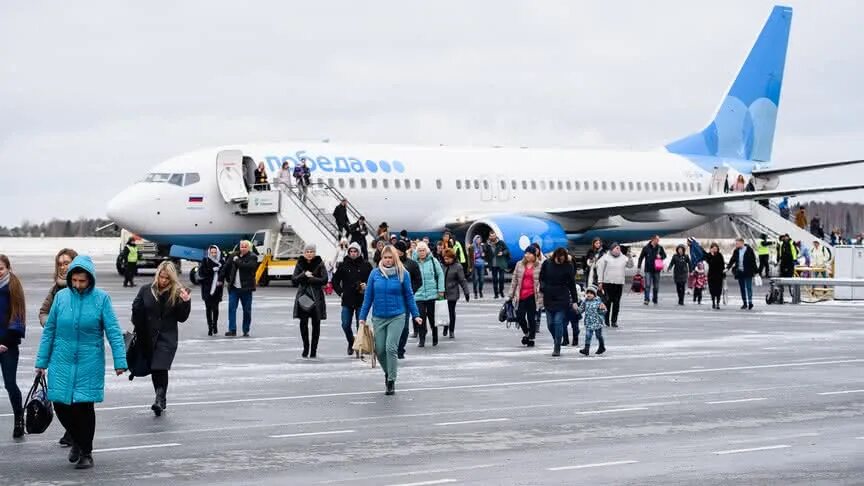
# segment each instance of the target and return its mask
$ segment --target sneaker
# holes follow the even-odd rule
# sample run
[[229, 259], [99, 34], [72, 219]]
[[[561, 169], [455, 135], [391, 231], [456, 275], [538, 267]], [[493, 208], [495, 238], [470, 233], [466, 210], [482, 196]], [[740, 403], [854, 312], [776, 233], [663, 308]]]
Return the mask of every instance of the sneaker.
[[748, 304], [748, 310], [752, 310], [753, 309], [753, 305], [752, 302]]
[[243, 335], [243, 337], [250, 337], [250, 333], [248, 332], [244, 332]]
[[84, 469], [90, 469], [94, 467], [94, 462], [91, 455], [87, 454], [85, 455], [81, 455], [75, 466], [75, 469], [83, 470]]
[[650, 305], [649, 304], [649, 301], [645, 300], [644, 302], [643, 300], [643, 304], [646, 306]]
[[745, 304], [741, 306], [740, 309], [745, 310], [747, 309], [747, 304]]
[[523, 336], [521, 342], [522, 345], [527, 345], [529, 340], [527, 336]]
[[601, 354], [605, 353], [606, 349], [605, 347], [601, 347], [597, 350], [596, 354], [598, 355], [602, 355]]
[[236, 331], [227, 331], [225, 334], [226, 337], [236, 337], [237, 335]]

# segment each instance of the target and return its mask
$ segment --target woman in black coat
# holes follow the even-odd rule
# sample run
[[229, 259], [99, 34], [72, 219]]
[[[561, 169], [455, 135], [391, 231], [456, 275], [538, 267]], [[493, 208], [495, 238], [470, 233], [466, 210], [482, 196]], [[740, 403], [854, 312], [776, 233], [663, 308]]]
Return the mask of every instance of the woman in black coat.
[[705, 261], [708, 265], [708, 273], [707, 275], [709, 290], [712, 300], [712, 309], [720, 309], [720, 305], [723, 289], [723, 282], [725, 278], [725, 260], [723, 256], [719, 251], [719, 247], [717, 243], [712, 243], [708, 252], [705, 256]]
[[144, 360], [148, 363], [155, 392], [155, 399], [151, 409], [158, 418], [167, 406], [168, 372], [175, 356], [179, 340], [178, 323], [187, 321], [191, 308], [191, 296], [189, 290], [180, 285], [175, 265], [169, 261], [165, 261], [158, 266], [153, 284], [141, 288], [132, 305], [132, 321], [135, 329], [136, 347]]
[[372, 269], [371, 265], [362, 258], [360, 245], [353, 241], [348, 249], [347, 255], [339, 266], [332, 279], [333, 287], [337, 295], [341, 296], [341, 324], [348, 342], [347, 355], [354, 354], [353, 346], [354, 338], [352, 323], [359, 323], [359, 312], [363, 303], [366, 284]]
[[[316, 253], [316, 247], [312, 245], [307, 245], [304, 250], [304, 256], [297, 261], [292, 279], [298, 286], [294, 304], [293, 317], [300, 320], [301, 337], [303, 341], [303, 358], [315, 358], [317, 353], [317, 347], [320, 336], [320, 327], [321, 321], [326, 319], [326, 303], [323, 288], [327, 283], [328, 279], [324, 262]], [[312, 337], [310, 345], [308, 326], [311, 320], [312, 328]]]
[[223, 281], [220, 275], [220, 270], [224, 262], [220, 249], [216, 245], [211, 245], [208, 249], [207, 254], [199, 265], [198, 274], [202, 295], [202, 299], [205, 304], [205, 309], [208, 328], [208, 336], [218, 335], [219, 304], [222, 300], [223, 296]]

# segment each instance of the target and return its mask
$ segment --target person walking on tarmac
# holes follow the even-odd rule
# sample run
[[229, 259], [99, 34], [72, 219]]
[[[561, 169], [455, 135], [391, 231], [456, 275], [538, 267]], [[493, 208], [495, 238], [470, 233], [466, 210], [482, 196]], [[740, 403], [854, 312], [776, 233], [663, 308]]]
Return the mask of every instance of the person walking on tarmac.
[[631, 256], [623, 254], [621, 247], [618, 243], [611, 243], [609, 251], [596, 263], [596, 271], [599, 283], [598, 289], [604, 296], [604, 300], [608, 311], [604, 317], [606, 326], [618, 328], [618, 318], [620, 310], [620, 303], [625, 282], [625, 270], [635, 266]]
[[420, 327], [418, 347], [424, 347], [428, 328], [432, 329], [432, 346], [438, 346], [438, 329], [436, 325], [435, 304], [438, 299], [445, 296], [444, 290], [445, 276], [440, 264], [431, 254], [431, 252], [425, 242], [420, 242], [417, 246], [418, 264], [422, 278], [422, 283], [420, 287], [415, 293], [415, 298], [422, 320]]
[[187, 322], [191, 309], [191, 295], [189, 290], [180, 284], [175, 265], [170, 261], [163, 261], [157, 268], [153, 283], [140, 289], [132, 304], [132, 318], [138, 349], [142, 351], [142, 358], [148, 361], [155, 394], [155, 398], [151, 408], [156, 417], [160, 417], [167, 406], [168, 371], [171, 367], [178, 347], [179, 337], [178, 323]]
[[[780, 277], [787, 278], [794, 276], [794, 271], [798, 258], [798, 252], [796, 246], [788, 234], [784, 234], [780, 238], [778, 253], [779, 273]], [[782, 303], [785, 296], [785, 286], [780, 286], [780, 303]], [[790, 295], [791, 297], [791, 288]]]
[[224, 282], [220, 272], [224, 262], [220, 249], [215, 245], [211, 245], [208, 249], [206, 254], [199, 265], [198, 274], [208, 327], [208, 336], [218, 335], [219, 305], [223, 298]]
[[12, 273], [11, 263], [7, 256], [0, 254], [0, 373], [11, 404], [14, 418], [13, 431], [13, 438], [18, 439], [24, 436], [24, 411], [21, 392], [17, 384], [17, 371], [19, 359], [19, 345], [25, 336], [26, 326], [26, 309], [25, 296], [22, 284], [16, 275]]
[[712, 309], [718, 309], [719, 311], [723, 292], [723, 282], [725, 278], [726, 263], [717, 243], [710, 243], [709, 251], [705, 256], [705, 261], [708, 266], [707, 276], [709, 291], [712, 301]]
[[691, 264], [689, 256], [686, 253], [686, 246], [680, 243], [676, 248], [675, 256], [674, 254], [666, 271], [673, 271], [673, 277], [676, 287], [678, 298], [678, 305], [683, 307], [687, 283], [689, 277]]
[[452, 249], [447, 249], [444, 253], [443, 259], [444, 263], [445, 285], [445, 295], [448, 305], [449, 325], [444, 327], [443, 334], [451, 339], [455, 338], [454, 334], [456, 317], [455, 309], [460, 295], [460, 288], [464, 295], [466, 302], [470, 302], [469, 293], [469, 287], [463, 269], [455, 260], [455, 254]]
[[[422, 287], [423, 280], [419, 265], [407, 256], [408, 247], [406, 243], [399, 241], [394, 247], [398, 258], [405, 270], [409, 274], [412, 292], [412, 296]], [[407, 313], [404, 319], [404, 328], [399, 340], [397, 354], [397, 359], [404, 359], [409, 332], [409, 319]], [[416, 338], [419, 334], [419, 323], [415, 322], [413, 328], [413, 333], [412, 337]]]
[[655, 306], [658, 304], [658, 294], [660, 279], [660, 275], [665, 266], [666, 252], [659, 244], [660, 239], [659, 235], [654, 235], [651, 240], [642, 250], [638, 259], [637, 266], [641, 267], [644, 259], [645, 286], [644, 293], [644, 305], [649, 305], [649, 297]]
[[539, 283], [544, 299], [548, 329], [553, 338], [553, 352], [552, 356], [556, 357], [560, 356], [564, 328], [570, 319], [568, 313], [579, 301], [575, 283], [575, 273], [573, 265], [568, 259], [568, 251], [564, 248], [559, 246], [553, 253], [551, 258], [543, 262], [540, 269]]
[[78, 255], [70, 265], [67, 275], [67, 287], [57, 293], [45, 324], [35, 362], [36, 374], [48, 377], [47, 398], [52, 402], [58, 419], [74, 441], [68, 457], [70, 462], [77, 463], [75, 469], [88, 469], [94, 466], [92, 455], [96, 418], [93, 404], [104, 401], [105, 354], [103, 345], [106, 335], [112, 352], [114, 372], [119, 376], [125, 373], [127, 366], [123, 334], [113, 309], [110, 297], [104, 290], [96, 287], [95, 268], [90, 257]]
[[[322, 320], [326, 320], [326, 303], [323, 289], [327, 282], [327, 276], [325, 264], [320, 256], [316, 255], [317, 247], [312, 244], [307, 244], [304, 249], [303, 257], [298, 259], [291, 281], [298, 283], [293, 312], [293, 317], [299, 320], [303, 349], [302, 358], [316, 358]], [[312, 332], [310, 344], [309, 329], [310, 322]]]
[[367, 282], [362, 306], [360, 312], [360, 324], [365, 324], [371, 310], [376, 355], [385, 374], [386, 395], [395, 395], [395, 385], [397, 377], [399, 340], [407, 328], [404, 324], [405, 315], [409, 314], [419, 326], [422, 321], [412, 290], [411, 280], [394, 247], [389, 244], [382, 253], [380, 264], [371, 272]]
[[591, 246], [585, 256], [583, 262], [583, 267], [585, 274], [585, 287], [592, 285], [596, 286], [599, 282], [596, 267], [601, 258], [605, 255], [606, 251], [604, 247], [602, 239], [598, 238], [594, 238], [592, 241]]
[[471, 273], [468, 267], [466, 255], [463, 246], [457, 239], [453, 238], [452, 233], [448, 230], [443, 233], [442, 238], [445, 249], [449, 248], [453, 250], [456, 255], [456, 261], [462, 266], [466, 276], [470, 276]]
[[347, 353], [350, 357], [353, 353], [354, 335], [352, 324], [359, 325], [359, 311], [362, 305], [368, 279], [373, 267], [365, 260], [361, 258], [360, 246], [355, 242], [349, 246], [347, 255], [334, 274], [332, 280], [333, 287], [337, 295], [341, 296], [341, 324], [348, 344]]
[[248, 338], [251, 329], [252, 307], [253, 293], [256, 288], [256, 278], [255, 274], [258, 267], [257, 257], [251, 251], [251, 242], [247, 240], [242, 240], [239, 246], [239, 251], [233, 254], [222, 267], [221, 274], [222, 280], [228, 288], [229, 302], [228, 310], [229, 314], [229, 328], [225, 335], [227, 337], [233, 337], [237, 336], [236, 318], [238, 303], [242, 306], [243, 313], [242, 328], [243, 336]]
[[770, 247], [775, 243], [768, 240], [767, 234], [760, 234], [760, 239], [757, 243], [756, 253], [757, 253], [759, 262], [758, 267], [757, 274], [766, 278], [770, 278]]
[[501, 241], [495, 232], [491, 232], [489, 235], [488, 243], [492, 257], [489, 266], [492, 277], [493, 292], [495, 298], [504, 297], [504, 273], [509, 268], [510, 260], [510, 252], [505, 242]]
[[743, 303], [741, 307], [742, 310], [753, 309], [752, 292], [752, 281], [758, 270], [756, 262], [755, 252], [745, 242], [743, 238], [736, 238], [736, 247], [731, 256], [726, 269], [732, 269], [733, 274], [739, 284]]
[[537, 315], [537, 310], [543, 307], [543, 296], [540, 289], [540, 270], [537, 261], [537, 249], [530, 245], [526, 250], [522, 260], [516, 265], [511, 282], [508, 298], [516, 308], [516, 316], [523, 333], [522, 344], [528, 347], [534, 347], [535, 343]]
[[121, 255], [122, 260], [124, 263], [124, 278], [123, 287], [135, 287], [134, 278], [137, 273], [137, 265], [139, 257], [137, 245], [135, 239], [130, 237], [127, 242]]
[[364, 260], [368, 260], [368, 241], [367, 243], [368, 230], [365, 217], [361, 215], [356, 222], [349, 226], [350, 239], [351, 243], [357, 243], [360, 247]]
[[341, 239], [343, 235], [347, 237], [349, 234], [350, 225], [347, 211], [348, 199], [342, 199], [338, 205], [334, 208], [333, 215], [337, 227], [338, 235]]
[[[39, 319], [40, 325], [44, 328], [46, 322], [56, 295], [59, 291], [67, 287], [67, 271], [71, 263], [78, 254], [75, 250], [68, 248], [64, 248], [59, 251], [55, 257], [55, 267], [53, 275], [53, 284], [42, 304], [39, 311]], [[70, 447], [73, 441], [67, 430], [58, 442], [62, 447]]]
[[474, 299], [483, 298], [483, 290], [485, 275], [485, 271], [486, 267], [491, 260], [489, 248], [487, 244], [483, 242], [481, 235], [475, 235], [473, 239], [470, 253], [472, 258], [473, 267], [472, 271], [473, 279]]

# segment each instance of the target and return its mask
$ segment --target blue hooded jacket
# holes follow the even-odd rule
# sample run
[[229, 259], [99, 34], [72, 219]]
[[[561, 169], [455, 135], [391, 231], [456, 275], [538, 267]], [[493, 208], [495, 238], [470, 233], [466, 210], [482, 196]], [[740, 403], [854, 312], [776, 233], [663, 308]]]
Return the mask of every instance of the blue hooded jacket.
[[[95, 269], [89, 256], [78, 256], [72, 261], [67, 274], [67, 287], [56, 294], [43, 331], [34, 367], [48, 370], [48, 400], [66, 404], [104, 401], [105, 359], [104, 336], [107, 336], [112, 352], [115, 369], [127, 369], [123, 334], [112, 306], [110, 296], [103, 290], [95, 287]], [[82, 291], [73, 288], [71, 283], [72, 275], [79, 270], [85, 270], [89, 275], [90, 285]]]

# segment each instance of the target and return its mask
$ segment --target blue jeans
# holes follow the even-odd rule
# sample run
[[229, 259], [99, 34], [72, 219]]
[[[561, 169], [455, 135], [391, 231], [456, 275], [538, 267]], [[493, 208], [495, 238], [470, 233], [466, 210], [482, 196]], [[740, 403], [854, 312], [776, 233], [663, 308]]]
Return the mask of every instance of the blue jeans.
[[753, 296], [752, 287], [752, 277], [739, 276], [738, 281], [743, 303], [745, 305], [752, 305], [752, 294]]
[[644, 280], [645, 284], [644, 293], [644, 301], [648, 302], [651, 297], [654, 304], [658, 304], [658, 293], [660, 278], [660, 272], [646, 272]]
[[8, 348], [6, 352], [0, 354], [0, 372], [2, 372], [3, 381], [13, 410], [13, 413], [17, 415], [23, 413], [22, 395], [17, 383], [16, 379], [19, 357], [19, 348], [16, 346]]
[[492, 278], [492, 283], [495, 296], [504, 296], [504, 277], [503, 270], [496, 266], [491, 266], [490, 270]]
[[568, 320], [568, 315], [567, 310], [550, 310], [546, 309], [547, 323], [547, 327], [553, 338], [553, 343], [556, 348], [560, 348], [564, 332], [564, 328]]
[[485, 264], [475, 264], [473, 274], [472, 272], [473, 289], [475, 296], [483, 291]]
[[251, 321], [252, 291], [232, 288], [229, 288], [229, 304], [228, 308], [229, 316], [229, 332], [236, 332], [236, 317], [238, 302], [242, 305], [243, 314], [242, 329], [244, 333], [249, 333], [251, 325]]
[[405, 353], [405, 348], [409, 335], [410, 313], [406, 312], [404, 318], [404, 327], [401, 334], [398, 344], [398, 353], [397, 353], [399, 357], [404, 357]]
[[599, 349], [605, 349], [605, 344], [603, 336], [602, 327], [597, 329], [586, 329], [585, 336], [585, 348], [586, 350], [590, 348], [592, 338], [595, 334], [599, 343]]
[[355, 309], [347, 306], [342, 306], [341, 315], [341, 323], [343, 331], [349, 344], [353, 343], [354, 337], [352, 326], [352, 317], [354, 321], [355, 327], [359, 327], [359, 308]]

